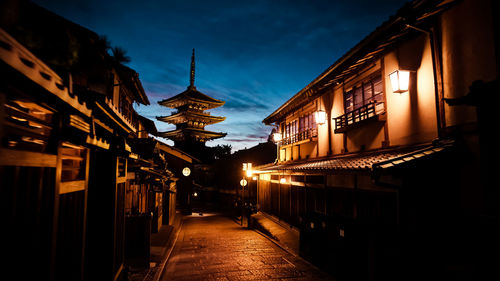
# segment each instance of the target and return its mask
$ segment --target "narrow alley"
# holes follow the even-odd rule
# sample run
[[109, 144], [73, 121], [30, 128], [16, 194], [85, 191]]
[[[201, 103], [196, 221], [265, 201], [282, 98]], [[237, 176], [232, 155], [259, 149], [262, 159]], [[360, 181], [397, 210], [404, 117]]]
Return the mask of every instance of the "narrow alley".
[[283, 279], [290, 280], [333, 280], [331, 277], [298, 257], [293, 256], [253, 230], [243, 228], [228, 217], [215, 214], [205, 214], [201, 216], [195, 215], [185, 217], [183, 225], [178, 237], [177, 242], [168, 262], [162, 280], [279, 280]]

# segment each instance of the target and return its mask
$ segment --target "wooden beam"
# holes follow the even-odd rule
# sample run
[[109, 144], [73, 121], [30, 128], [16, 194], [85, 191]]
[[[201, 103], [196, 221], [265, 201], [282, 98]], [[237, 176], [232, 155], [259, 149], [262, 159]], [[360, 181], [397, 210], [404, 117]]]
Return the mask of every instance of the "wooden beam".
[[81, 191], [86, 189], [86, 181], [84, 180], [76, 180], [78, 181], [74, 181], [62, 182], [60, 183], [59, 194], [63, 194], [72, 192]]
[[43, 153], [37, 152], [25, 151], [21, 151], [9, 149], [0, 148], [0, 166], [14, 166], [37, 167], [56, 167], [57, 161], [57, 155]]

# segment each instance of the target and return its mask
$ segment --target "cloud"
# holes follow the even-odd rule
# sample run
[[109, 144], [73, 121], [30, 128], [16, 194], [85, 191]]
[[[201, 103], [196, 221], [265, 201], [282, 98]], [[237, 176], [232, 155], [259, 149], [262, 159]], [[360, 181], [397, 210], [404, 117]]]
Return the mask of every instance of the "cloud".
[[123, 46], [132, 58], [131, 65], [139, 74], [145, 90], [151, 102], [151, 106], [135, 106], [136, 110], [142, 115], [154, 121], [160, 131], [173, 129], [173, 125], [154, 120], [156, 116], [168, 115], [174, 110], [156, 104], [161, 100], [175, 95], [185, 90], [189, 83], [189, 69], [192, 48], [196, 48], [196, 87], [203, 93], [226, 102], [224, 106], [209, 111], [213, 115], [228, 117], [224, 122], [207, 126], [207, 130], [228, 132], [228, 136], [207, 144], [233, 144], [235, 148], [255, 145], [268, 135], [271, 128], [262, 124], [262, 120], [304, 87], [400, 7], [407, 0], [385, 0], [381, 1], [361, 0], [356, 1], [344, 0], [316, 0], [312, 1], [266, 0], [241, 1], [225, 0], [156, 1], [114, 0], [103, 2], [99, 0], [33, 0], [50, 10], [108, 37], [113, 46]]

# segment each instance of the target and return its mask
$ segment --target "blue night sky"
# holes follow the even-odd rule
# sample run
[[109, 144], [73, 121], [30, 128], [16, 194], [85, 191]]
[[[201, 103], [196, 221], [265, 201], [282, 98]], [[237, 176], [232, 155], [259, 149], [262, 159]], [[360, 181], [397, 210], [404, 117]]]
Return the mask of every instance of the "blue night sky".
[[151, 106], [140, 105], [135, 107], [139, 114], [154, 120], [159, 131], [175, 129], [173, 125], [156, 121], [155, 116], [168, 115], [174, 110], [157, 105], [157, 101], [173, 96], [185, 90], [189, 83], [189, 69], [192, 49], [196, 48], [196, 77], [195, 84], [198, 90], [212, 97], [226, 101], [224, 106], [210, 111], [212, 115], [225, 116], [225, 122], [207, 126], [206, 130], [228, 132], [225, 138], [207, 142], [207, 145], [232, 144], [233, 151], [255, 145], [266, 140], [272, 128], [263, 124], [262, 120], [310, 82], [351, 48], [397, 11], [407, 1], [401, 0], [370, 1], [344, 0], [340, 1], [312, 0], [307, 1], [261, 0], [242, 1], [230, 0], [139, 1], [125, 0], [118, 1], [110, 0], [35, 0], [34, 2], [109, 39], [112, 45], [124, 48], [131, 60], [127, 65], [137, 71], [150, 100]]

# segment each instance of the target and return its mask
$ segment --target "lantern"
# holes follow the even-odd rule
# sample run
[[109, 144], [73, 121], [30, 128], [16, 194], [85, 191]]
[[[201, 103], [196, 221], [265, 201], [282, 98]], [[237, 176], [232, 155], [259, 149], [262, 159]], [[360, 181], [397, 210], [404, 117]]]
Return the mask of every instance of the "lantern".
[[409, 87], [409, 82], [410, 72], [405, 70], [397, 70], [395, 71], [389, 75], [393, 92], [396, 93], [402, 93], [408, 91]]
[[187, 177], [188, 176], [190, 175], [191, 171], [189, 167], [185, 167], [182, 171], [182, 174]]
[[243, 188], [244, 187], [247, 185], [247, 181], [245, 179], [241, 179], [243, 180], [240, 180], [240, 184]]
[[282, 134], [280, 133], [274, 133], [273, 136], [273, 141], [276, 143], [281, 141], [282, 139]]
[[316, 123], [320, 125], [324, 124], [326, 121], [326, 112], [322, 110], [320, 110], [315, 113], [315, 115]]
[[246, 173], [247, 178], [248, 177], [252, 177], [253, 173], [253, 171], [251, 170], [247, 170]]

